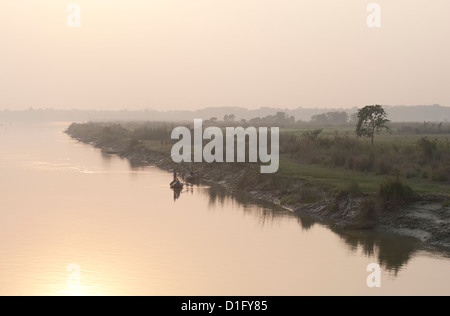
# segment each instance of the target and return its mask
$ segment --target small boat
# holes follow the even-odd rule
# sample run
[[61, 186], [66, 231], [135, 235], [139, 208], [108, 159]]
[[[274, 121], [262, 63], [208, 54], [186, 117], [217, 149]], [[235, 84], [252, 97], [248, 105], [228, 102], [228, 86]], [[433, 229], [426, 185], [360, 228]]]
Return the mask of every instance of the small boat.
[[178, 181], [174, 181], [170, 183], [170, 188], [176, 190], [182, 190], [184, 186], [184, 184]]

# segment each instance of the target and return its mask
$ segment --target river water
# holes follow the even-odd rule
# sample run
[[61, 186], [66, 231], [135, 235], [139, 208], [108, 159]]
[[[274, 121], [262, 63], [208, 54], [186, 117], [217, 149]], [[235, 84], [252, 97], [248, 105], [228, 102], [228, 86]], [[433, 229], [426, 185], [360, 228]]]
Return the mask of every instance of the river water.
[[[312, 218], [295, 216], [291, 212], [237, 196], [231, 196], [219, 188], [204, 185], [188, 188], [176, 200], [168, 186], [172, 175], [153, 167], [136, 167], [120, 157], [104, 154], [100, 150], [74, 140], [64, 134], [66, 123], [0, 125], [0, 295], [373, 295], [413, 295], [450, 294], [450, 260], [442, 253], [422, 250], [414, 240], [376, 233], [360, 232], [343, 233], [317, 223]], [[375, 262], [382, 267], [380, 288], [369, 288], [366, 281], [368, 277], [367, 266]]]

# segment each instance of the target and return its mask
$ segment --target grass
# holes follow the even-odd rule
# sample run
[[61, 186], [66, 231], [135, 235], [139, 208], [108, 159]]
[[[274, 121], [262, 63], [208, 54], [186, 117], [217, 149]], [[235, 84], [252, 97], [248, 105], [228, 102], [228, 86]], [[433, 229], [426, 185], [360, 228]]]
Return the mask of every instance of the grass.
[[430, 139], [436, 139], [439, 141], [445, 141], [449, 138], [450, 134], [382, 134], [375, 137], [375, 141], [380, 144], [394, 144], [402, 146], [406, 146], [415, 145], [420, 138], [426, 137]]
[[[356, 182], [363, 193], [372, 194], [377, 193], [386, 176], [381, 175], [367, 174], [342, 168], [330, 168], [326, 166], [318, 165], [310, 165], [300, 164], [285, 157], [280, 159], [280, 168], [279, 173], [288, 176], [302, 178], [314, 182], [318, 182], [325, 183], [334, 187], [339, 190], [344, 190]], [[437, 193], [450, 194], [450, 186], [446, 184], [431, 182], [420, 179], [406, 179], [402, 180], [413, 189], [412, 190], [418, 193]]]
[[279, 172], [284, 175], [288, 175], [292, 177], [302, 178], [314, 182], [321, 182], [332, 186], [340, 190], [344, 190], [356, 182], [363, 193], [376, 193], [380, 184], [384, 178], [383, 176], [369, 175], [363, 174], [359, 172], [343, 169], [345, 168], [330, 168], [326, 166], [318, 165], [312, 165], [300, 164], [285, 157], [280, 159], [280, 168]]
[[[385, 132], [375, 136], [375, 143], [379, 145], [384, 144], [390, 145], [393, 144], [404, 146], [411, 145], [415, 145], [420, 138], [426, 137], [430, 139], [436, 139], [439, 141], [445, 141], [450, 138], [450, 134], [442, 132], [443, 133], [404, 133], [394, 129], [392, 133]], [[343, 135], [355, 136], [355, 128], [352, 126], [330, 126], [324, 127], [310, 126], [312, 127], [296, 128], [285, 128], [280, 130], [280, 133], [286, 133], [293, 134], [297, 136], [301, 136], [307, 132], [318, 128], [323, 129], [321, 135], [328, 136], [332, 136], [336, 134], [336, 132]], [[359, 140], [370, 145], [370, 141], [365, 139]]]

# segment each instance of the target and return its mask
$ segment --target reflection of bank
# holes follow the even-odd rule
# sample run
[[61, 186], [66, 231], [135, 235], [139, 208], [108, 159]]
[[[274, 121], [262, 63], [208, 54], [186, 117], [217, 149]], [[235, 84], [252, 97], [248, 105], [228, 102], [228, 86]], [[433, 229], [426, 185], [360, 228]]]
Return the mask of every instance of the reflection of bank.
[[408, 263], [421, 248], [420, 241], [411, 237], [399, 236], [392, 233], [372, 231], [354, 231], [350, 230], [330, 229], [333, 231], [348, 245], [350, 250], [356, 252], [361, 250], [368, 257], [372, 257], [376, 258], [381, 267], [385, 270], [392, 273], [396, 276], [402, 268], [408, 264]]
[[241, 211], [259, 218], [258, 223], [262, 226], [273, 223], [280, 219], [287, 217], [296, 217], [298, 221], [300, 228], [305, 231], [311, 230], [316, 226], [325, 226], [338, 236], [348, 247], [351, 252], [356, 253], [361, 253], [368, 258], [375, 259], [384, 271], [389, 272], [392, 276], [396, 276], [410, 261], [420, 250], [436, 252], [450, 257], [450, 251], [442, 249], [425, 248], [418, 240], [411, 237], [400, 236], [396, 234], [374, 230], [353, 230], [343, 227], [335, 225], [325, 220], [320, 220], [316, 217], [307, 214], [303, 214], [300, 210], [293, 212], [270, 203], [254, 199], [245, 194], [231, 193], [219, 185], [211, 184], [206, 188], [196, 191], [202, 193], [208, 197], [210, 209], [213, 210], [220, 206], [227, 205], [231, 200], [241, 206]]

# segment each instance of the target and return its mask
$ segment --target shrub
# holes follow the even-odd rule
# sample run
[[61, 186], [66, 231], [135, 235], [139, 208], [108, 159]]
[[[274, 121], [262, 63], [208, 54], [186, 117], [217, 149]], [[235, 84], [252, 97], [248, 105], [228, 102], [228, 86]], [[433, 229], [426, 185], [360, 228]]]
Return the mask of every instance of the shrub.
[[350, 157], [347, 157], [346, 161], [345, 166], [347, 169], [353, 170], [355, 166], [355, 160], [353, 156], [348, 156]]
[[130, 140], [129, 145], [130, 148], [132, 148], [136, 146], [140, 143], [138, 139], [134, 137], [133, 136]]
[[390, 178], [384, 180], [384, 181], [380, 186], [379, 192], [379, 196], [384, 204], [385, 209], [389, 207], [395, 207], [403, 204], [411, 200], [413, 196], [413, 192], [409, 185], [404, 184], [398, 177], [394, 179]]
[[434, 140], [429, 140], [428, 137], [423, 137], [417, 141], [417, 145], [421, 151], [424, 158], [427, 159], [431, 160], [432, 159], [437, 148], [438, 141], [436, 139]]
[[359, 156], [355, 161], [355, 166], [358, 171], [365, 172], [369, 172], [373, 170], [374, 161], [372, 160], [370, 156]]
[[358, 183], [355, 181], [353, 181], [347, 185], [341, 190], [339, 192], [337, 196], [337, 198], [339, 198], [345, 195], [348, 196], [348, 195], [355, 196], [361, 194], [362, 192], [360, 188]]
[[378, 160], [376, 164], [376, 170], [377, 174], [382, 175], [388, 175], [391, 171], [391, 165], [387, 159], [383, 158], [382, 158]]
[[431, 179], [436, 182], [446, 182], [448, 180], [447, 175], [439, 171], [433, 173]]
[[299, 196], [298, 197], [298, 201], [302, 203], [315, 203], [321, 200], [323, 196], [323, 190], [321, 190], [317, 187], [314, 186], [310, 184], [305, 184], [300, 190]]
[[309, 141], [315, 142], [319, 139], [320, 135], [323, 131], [323, 129], [315, 129], [317, 130], [306, 131], [302, 136], [306, 139], [311, 140]]
[[417, 168], [416, 169], [413, 165], [407, 164], [402, 169], [401, 175], [407, 179], [415, 178], [416, 177], [421, 174], [421, 170]]
[[345, 153], [341, 151], [336, 150], [332, 153], [331, 158], [331, 162], [333, 166], [338, 167], [344, 166], [346, 162], [346, 158], [347, 158]]
[[350, 151], [355, 149], [356, 147], [357, 149], [358, 144], [357, 140], [353, 138], [351, 138], [347, 135], [343, 136], [338, 134], [334, 136], [334, 141], [333, 143], [343, 150]]
[[315, 157], [311, 157], [309, 161], [309, 164], [322, 164], [323, 160], [323, 158], [322, 157], [318, 157], [314, 156]]

